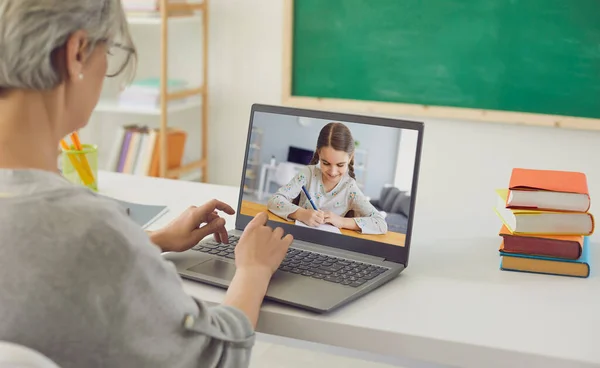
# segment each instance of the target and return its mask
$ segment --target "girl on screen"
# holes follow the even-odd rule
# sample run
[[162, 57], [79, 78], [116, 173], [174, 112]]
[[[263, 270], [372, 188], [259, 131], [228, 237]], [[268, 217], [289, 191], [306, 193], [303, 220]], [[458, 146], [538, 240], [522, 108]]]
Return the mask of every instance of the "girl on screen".
[[361, 231], [364, 234], [385, 234], [387, 230], [387, 223], [383, 217], [368, 200], [359, 188], [355, 179], [354, 168], [354, 158], [355, 142], [349, 129], [344, 124], [331, 122], [322, 128], [318, 137], [315, 153], [309, 165], [304, 168], [287, 184], [281, 187], [269, 200], [267, 205], [270, 212], [287, 220], [297, 220], [309, 226], [315, 227], [327, 223], [339, 228]]

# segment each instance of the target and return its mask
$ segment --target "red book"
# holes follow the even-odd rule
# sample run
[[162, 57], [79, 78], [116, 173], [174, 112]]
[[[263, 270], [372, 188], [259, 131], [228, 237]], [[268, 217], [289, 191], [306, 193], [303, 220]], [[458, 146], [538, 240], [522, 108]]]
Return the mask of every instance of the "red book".
[[511, 253], [523, 254], [550, 257], [570, 259], [577, 259], [581, 256], [584, 238], [583, 236], [555, 236], [537, 235], [521, 234], [517, 235], [510, 232], [507, 227], [503, 225], [499, 234], [504, 239], [500, 247], [500, 251]]

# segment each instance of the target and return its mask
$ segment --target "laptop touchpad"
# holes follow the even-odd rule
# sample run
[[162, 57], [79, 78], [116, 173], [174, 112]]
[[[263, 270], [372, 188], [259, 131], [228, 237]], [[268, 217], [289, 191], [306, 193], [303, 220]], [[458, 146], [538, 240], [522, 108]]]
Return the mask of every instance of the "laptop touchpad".
[[209, 276], [227, 280], [232, 280], [234, 276], [236, 269], [235, 265], [231, 263], [217, 259], [214, 259], [198, 264], [187, 269], [190, 271]]

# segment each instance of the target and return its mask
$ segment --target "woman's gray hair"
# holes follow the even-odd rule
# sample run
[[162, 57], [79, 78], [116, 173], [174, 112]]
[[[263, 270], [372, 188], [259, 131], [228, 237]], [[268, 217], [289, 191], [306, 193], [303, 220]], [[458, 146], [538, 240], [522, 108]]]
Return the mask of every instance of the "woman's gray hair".
[[[54, 88], [63, 82], [64, 71], [58, 70], [53, 57], [54, 51], [65, 44], [69, 36], [77, 30], [84, 30], [87, 34], [91, 52], [98, 41], [110, 41], [118, 39], [129, 47], [133, 47], [126, 17], [120, 0], [0, 0], [0, 89], [24, 89], [45, 90]], [[133, 74], [132, 64], [127, 67], [129, 79]], [[133, 64], [136, 55], [132, 55], [128, 63]]]

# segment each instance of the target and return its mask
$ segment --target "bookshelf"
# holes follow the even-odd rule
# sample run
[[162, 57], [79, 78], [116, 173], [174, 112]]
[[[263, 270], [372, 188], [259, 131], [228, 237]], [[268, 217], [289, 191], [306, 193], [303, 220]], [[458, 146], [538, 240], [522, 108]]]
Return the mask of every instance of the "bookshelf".
[[[208, 64], [208, 0], [204, 0], [200, 3], [172, 3], [167, 0], [160, 0], [161, 36], [161, 69], [160, 76], [161, 80], [160, 119], [159, 140], [161, 149], [159, 153], [159, 177], [175, 177], [186, 174], [192, 170], [201, 169], [201, 182], [208, 181], [208, 108]], [[168, 71], [168, 38], [169, 18], [174, 17], [174, 19], [180, 18], [184, 13], [183, 17], [192, 17], [197, 10], [201, 13], [202, 35], [202, 69], [202, 75], [203, 87], [173, 93], [168, 93], [167, 89]], [[202, 100], [201, 107], [202, 111], [201, 116], [201, 152], [200, 159], [174, 170], [167, 170], [167, 142], [166, 131], [168, 124], [168, 103], [173, 100], [200, 95]]]
[[[199, 177], [202, 182], [208, 182], [208, 37], [208, 0], [200, 2], [163, 0], [156, 0], [158, 10], [154, 11], [127, 12], [128, 23], [132, 26], [144, 26], [155, 27], [152, 32], [157, 32], [159, 38], [155, 44], [159, 55], [156, 61], [151, 60], [160, 83], [158, 89], [159, 102], [155, 105], [133, 105], [121, 104], [116, 96], [102, 97], [95, 109], [96, 112], [126, 115], [130, 114], [158, 120], [157, 128], [158, 159], [159, 165], [158, 176], [166, 178]], [[202, 53], [201, 68], [201, 75], [202, 81], [200, 85], [191, 84], [185, 88], [174, 91], [168, 89], [170, 57], [180, 57], [180, 55], [170, 55], [170, 28], [181, 26], [188, 27], [197, 25], [202, 28], [200, 39], [191, 37], [185, 40], [193, 48], [200, 48]], [[200, 116], [200, 147], [199, 158], [189, 163], [183, 163], [179, 168], [167, 168], [168, 161], [167, 152], [169, 152], [167, 134], [172, 114], [192, 111], [198, 111]], [[139, 58], [138, 63], [146, 61]]]

